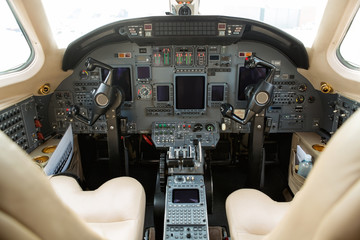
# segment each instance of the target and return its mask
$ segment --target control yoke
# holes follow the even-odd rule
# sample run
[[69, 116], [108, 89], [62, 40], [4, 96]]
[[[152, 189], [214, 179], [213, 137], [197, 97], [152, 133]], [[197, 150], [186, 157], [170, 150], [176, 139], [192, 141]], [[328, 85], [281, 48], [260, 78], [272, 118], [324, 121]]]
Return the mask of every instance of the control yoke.
[[248, 87], [245, 89], [245, 93], [248, 103], [245, 114], [244, 118], [240, 118], [240, 117], [234, 114], [234, 109], [232, 105], [228, 103], [221, 104], [220, 110], [223, 116], [231, 119], [241, 124], [245, 124], [251, 120], [255, 116], [253, 115], [260, 113], [264, 109], [271, 103], [274, 86], [273, 83], [275, 72], [275, 66], [270, 63], [255, 56], [250, 56], [245, 59], [245, 68], [254, 68], [258, 66], [262, 66], [268, 69], [267, 74], [265, 80], [261, 81], [254, 87]]
[[88, 125], [93, 125], [99, 117], [107, 112], [115, 103], [119, 106], [121, 105], [123, 99], [123, 95], [121, 91], [117, 88], [113, 86], [113, 73], [114, 69], [110, 66], [106, 64], [96, 60], [92, 58], [88, 58], [85, 63], [85, 65], [88, 71], [93, 71], [97, 67], [108, 70], [108, 73], [104, 81], [99, 86], [97, 89], [92, 91], [93, 104], [90, 118], [86, 117], [80, 113], [80, 108], [76, 105], [71, 108], [71, 113], [75, 118], [84, 123]]

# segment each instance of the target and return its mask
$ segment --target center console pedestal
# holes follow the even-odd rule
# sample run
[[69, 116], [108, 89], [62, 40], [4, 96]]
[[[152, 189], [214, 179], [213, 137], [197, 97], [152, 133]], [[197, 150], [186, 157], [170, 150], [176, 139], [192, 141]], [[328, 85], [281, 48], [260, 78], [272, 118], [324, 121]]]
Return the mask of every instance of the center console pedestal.
[[167, 181], [165, 203], [164, 231], [163, 235], [164, 239], [209, 239], [208, 224], [206, 198], [206, 193], [204, 179], [202, 175], [176, 175], [174, 176], [169, 176]]
[[192, 239], [209, 240], [208, 219], [206, 196], [205, 182], [204, 178], [206, 166], [203, 149], [210, 149], [215, 148], [220, 138], [218, 123], [214, 122], [201, 122], [186, 121], [182, 122], [154, 122], [152, 128], [152, 138], [156, 148], [167, 151], [160, 157], [159, 172], [158, 178], [159, 186], [154, 198], [154, 217], [155, 227], [157, 232], [161, 230], [162, 235], [157, 233], [157, 239], [170, 240]]

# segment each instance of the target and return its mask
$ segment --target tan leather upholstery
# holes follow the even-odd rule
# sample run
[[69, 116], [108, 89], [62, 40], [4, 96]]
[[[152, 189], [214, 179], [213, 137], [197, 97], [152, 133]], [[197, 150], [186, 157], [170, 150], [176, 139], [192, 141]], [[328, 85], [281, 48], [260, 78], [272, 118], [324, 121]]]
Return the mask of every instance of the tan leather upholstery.
[[274, 201], [269, 197], [259, 191], [252, 189], [243, 189], [233, 192], [228, 198], [226, 202], [226, 212], [230, 229], [230, 233], [231, 239], [261, 239], [275, 227], [280, 221], [282, 217], [287, 211], [289, 204], [287, 203], [279, 203]]
[[56, 192], [66, 205], [70, 207], [76, 214], [86, 221], [91, 228], [107, 239], [141, 239], [143, 235], [143, 231], [145, 207], [145, 194], [142, 186], [135, 179], [128, 177], [123, 177], [112, 179], [108, 181], [94, 191], [82, 191], [75, 179], [64, 176], [56, 176], [49, 179]]
[[245, 189], [236, 191], [229, 196], [226, 202], [226, 210], [231, 238], [235, 240], [240, 239], [290, 239], [294, 240], [313, 239], [327, 240], [340, 239], [359, 239], [360, 233], [360, 150], [359, 146], [360, 128], [360, 111], [357, 111], [336, 133], [331, 139], [317, 160], [302, 189], [295, 197], [291, 203], [276, 203], [257, 190], [251, 190]]
[[69, 177], [59, 176], [51, 178], [51, 184], [41, 169], [32, 162], [31, 158], [5, 135], [0, 131], [0, 239], [50, 239], [54, 240], [73, 239], [134, 239], [138, 240], [142, 238], [145, 207], [145, 194], [141, 185], [135, 180], [128, 177], [112, 179], [95, 191], [89, 192], [81, 190], [76, 181]]

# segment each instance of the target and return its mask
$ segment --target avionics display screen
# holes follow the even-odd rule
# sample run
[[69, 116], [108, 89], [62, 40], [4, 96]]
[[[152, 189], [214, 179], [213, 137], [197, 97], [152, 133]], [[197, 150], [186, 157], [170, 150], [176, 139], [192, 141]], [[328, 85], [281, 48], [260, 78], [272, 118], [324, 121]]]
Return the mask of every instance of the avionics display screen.
[[221, 102], [219, 101], [224, 101], [224, 90], [225, 86], [223, 85], [213, 85], [211, 91], [211, 101], [217, 102], [215, 101]]
[[199, 109], [205, 109], [206, 79], [205, 75], [175, 75], [175, 98], [176, 104], [175, 108], [180, 110]]
[[150, 67], [148, 66], [138, 66], [137, 69], [137, 75], [138, 79], [149, 79], [151, 78]]
[[220, 58], [220, 56], [218, 55], [210, 55], [210, 60], [213, 61], [218, 61]]
[[[131, 69], [128, 67], [119, 67], [114, 69], [113, 75], [114, 85], [117, 86], [123, 90], [125, 95], [125, 101], [132, 101], [131, 79]], [[101, 69], [102, 81], [104, 81], [105, 80], [108, 73], [108, 70], [104, 69]]]
[[157, 101], [167, 101], [165, 102], [169, 101], [170, 98], [169, 93], [169, 86], [167, 85], [163, 86], [157, 86]]
[[246, 100], [245, 95], [245, 88], [249, 85], [256, 85], [260, 80], [264, 80], [266, 78], [267, 74], [267, 69], [263, 67], [250, 68], [240, 67], [239, 71], [239, 75], [238, 94], [238, 100]]
[[173, 193], [172, 202], [175, 203], [199, 203], [200, 199], [199, 198], [199, 190], [197, 189], [173, 189]]

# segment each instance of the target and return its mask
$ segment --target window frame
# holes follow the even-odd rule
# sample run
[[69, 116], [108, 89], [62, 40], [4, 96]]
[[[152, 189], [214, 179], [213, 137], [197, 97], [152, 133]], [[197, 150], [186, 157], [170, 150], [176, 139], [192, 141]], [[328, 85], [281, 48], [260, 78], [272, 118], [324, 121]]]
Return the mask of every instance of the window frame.
[[32, 61], [29, 61], [29, 64], [21, 69], [18, 68], [16, 71], [9, 71], [5, 74], [0, 74], [0, 92], [6, 87], [17, 84], [22, 83], [36, 76], [41, 70], [45, 63], [45, 55], [43, 47], [41, 42], [33, 26], [33, 23], [26, 10], [23, 1], [13, 0], [7, 0], [8, 3], [12, 8], [16, 15], [24, 30], [26, 30], [26, 33], [31, 43], [34, 52]]
[[[348, 26], [346, 31], [343, 36], [341, 41], [336, 49], [336, 56], [341, 63], [343, 65], [349, 69], [357, 71], [360, 71], [360, 65], [358, 66], [355, 65], [347, 61], [342, 55], [340, 50], [343, 43], [348, 33], [352, 26], [353, 22], [357, 16], [360, 12], [360, 7], [358, 7], [358, 8], [353, 16], [351, 21]], [[359, 16], [357, 17], [360, 17], [360, 15]]]
[[30, 54], [28, 58], [24, 63], [19, 66], [5, 70], [6, 71], [0, 71], [0, 76], [1, 76], [16, 72], [19, 72], [25, 69], [30, 65], [32, 64], [35, 58], [35, 50], [28, 35], [23, 26], [23, 25], [19, 19], [19, 18], [13, 6], [9, 0], [6, 0], [7, 5], [8, 3], [9, 8], [13, 15], [19, 27], [30, 50]]

